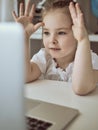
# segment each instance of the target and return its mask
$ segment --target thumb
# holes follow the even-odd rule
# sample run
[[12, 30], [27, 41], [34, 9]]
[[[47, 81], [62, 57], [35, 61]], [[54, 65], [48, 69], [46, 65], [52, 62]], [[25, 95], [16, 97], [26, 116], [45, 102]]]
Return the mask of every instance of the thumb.
[[39, 28], [45, 24], [43, 22], [39, 22], [41, 23], [38, 23], [34, 25], [34, 31], [35, 31]]

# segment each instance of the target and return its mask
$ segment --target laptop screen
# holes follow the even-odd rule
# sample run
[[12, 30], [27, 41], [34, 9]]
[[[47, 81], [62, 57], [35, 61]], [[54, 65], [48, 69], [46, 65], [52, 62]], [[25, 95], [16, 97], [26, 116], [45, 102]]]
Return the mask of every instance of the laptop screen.
[[17, 23], [8, 23], [4, 22], [6, 23], [0, 23], [0, 130], [23, 130], [25, 129], [24, 109], [23, 95], [24, 81], [24, 33], [23, 29], [21, 25]]

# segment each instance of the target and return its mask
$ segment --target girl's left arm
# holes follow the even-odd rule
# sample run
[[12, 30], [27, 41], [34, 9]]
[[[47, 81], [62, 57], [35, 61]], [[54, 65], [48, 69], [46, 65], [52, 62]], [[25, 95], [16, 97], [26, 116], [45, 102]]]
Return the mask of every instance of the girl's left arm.
[[90, 47], [90, 42], [89, 40], [87, 31], [84, 24], [83, 14], [80, 8], [78, 3], [77, 2], [75, 6], [72, 2], [71, 2], [69, 6], [69, 8], [73, 22], [73, 24], [72, 28], [74, 36], [77, 41], [78, 45], [77, 43], [77, 48], [75, 56], [73, 72], [72, 77], [72, 84], [73, 90], [74, 90], [76, 94], [81, 95], [85, 95], [91, 92], [96, 88], [96, 84], [98, 83], [98, 71], [94, 70], [93, 69], [92, 63], [92, 59]]
[[94, 70], [94, 74], [96, 85], [98, 82], [98, 70]]
[[85, 95], [91, 92], [96, 88], [96, 84], [98, 83], [98, 71], [93, 69], [92, 62], [91, 52], [90, 48], [90, 44], [88, 38], [85, 39], [84, 38], [82, 42], [81, 40], [79, 44], [78, 44], [76, 53], [75, 58], [73, 71], [72, 80], [73, 90], [74, 90], [76, 94], [81, 95]]

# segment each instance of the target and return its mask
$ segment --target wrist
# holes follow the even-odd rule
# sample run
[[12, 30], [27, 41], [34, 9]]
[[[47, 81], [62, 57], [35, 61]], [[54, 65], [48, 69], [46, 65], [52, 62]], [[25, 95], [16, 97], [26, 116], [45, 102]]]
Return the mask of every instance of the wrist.
[[29, 36], [25, 34], [25, 43], [28, 44], [29, 42]]
[[78, 44], [83, 44], [84, 43], [85, 44], [90, 43], [89, 38], [90, 37], [84, 37], [86, 38], [82, 38], [82, 39], [78, 41]]
[[88, 33], [85, 27], [84, 27], [80, 30], [83, 30], [79, 32], [77, 39], [78, 43], [80, 43], [84, 41], [88, 41], [89, 39]]
[[83, 44], [84, 43], [85, 44], [90, 43], [89, 38], [87, 33], [85, 36], [77, 40], [78, 44]]
[[90, 42], [88, 38], [86, 38], [82, 39], [82, 40], [78, 42], [77, 47], [78, 50], [80, 48], [84, 50], [86, 49], [88, 50], [89, 49], [90, 51]]

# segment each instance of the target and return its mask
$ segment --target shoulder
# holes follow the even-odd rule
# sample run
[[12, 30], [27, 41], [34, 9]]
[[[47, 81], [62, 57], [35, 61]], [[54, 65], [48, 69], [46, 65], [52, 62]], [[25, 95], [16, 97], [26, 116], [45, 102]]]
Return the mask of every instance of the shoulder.
[[95, 52], [91, 51], [92, 60], [93, 68], [98, 70], [98, 56]]
[[93, 58], [98, 58], [98, 57], [97, 53], [96, 53], [91, 50], [92, 59]]
[[41, 48], [38, 53], [37, 53], [33, 56], [31, 60], [33, 61], [37, 59], [45, 62], [46, 61], [51, 57], [47, 52], [45, 48]]
[[40, 69], [42, 73], [45, 73], [46, 69], [50, 59], [51, 59], [51, 57], [47, 52], [45, 49], [46, 48], [41, 48], [43, 49], [40, 49], [38, 53], [37, 53], [32, 57], [31, 62], [33, 62], [37, 64], [37, 65]]
[[32, 57], [37, 56], [41, 56], [46, 54], [46, 52], [45, 48], [42, 48]]

